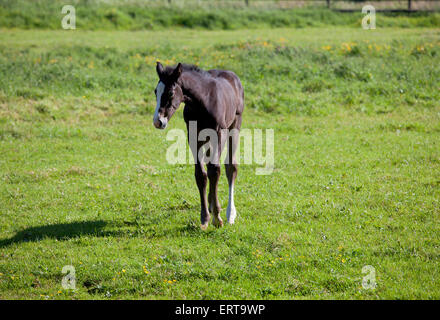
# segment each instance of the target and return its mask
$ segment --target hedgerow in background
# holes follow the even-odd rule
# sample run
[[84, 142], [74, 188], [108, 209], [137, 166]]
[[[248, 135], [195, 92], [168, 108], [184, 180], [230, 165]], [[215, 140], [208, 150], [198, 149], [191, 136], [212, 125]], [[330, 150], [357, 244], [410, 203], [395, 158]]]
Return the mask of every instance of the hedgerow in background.
[[[165, 0], [162, 5], [148, 1], [134, 1], [124, 2], [118, 1], [108, 2], [84, 0], [66, 2], [61, 0], [39, 0], [35, 1], [21, 0], [14, 1], [0, 0], [0, 27], [9, 28], [34, 29], [60, 29], [60, 22], [62, 18], [61, 9], [66, 4], [74, 5], [76, 10], [76, 28], [86, 30], [142, 30], [180, 27], [185, 28], [208, 29], [229, 29], [290, 27], [301, 28], [313, 26], [342, 26], [361, 27], [362, 13], [340, 13], [321, 8], [270, 9], [262, 8], [217, 8], [186, 5], [182, 7], [175, 5], [167, 6]], [[440, 14], [421, 13], [403, 14], [378, 14], [377, 27], [440, 27]]]

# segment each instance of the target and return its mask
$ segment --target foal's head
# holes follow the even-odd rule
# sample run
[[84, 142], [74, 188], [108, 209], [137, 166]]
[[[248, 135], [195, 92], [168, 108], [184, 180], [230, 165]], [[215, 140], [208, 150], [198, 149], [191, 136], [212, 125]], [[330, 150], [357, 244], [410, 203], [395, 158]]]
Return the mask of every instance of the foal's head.
[[181, 103], [184, 99], [183, 93], [181, 88], [177, 82], [182, 72], [182, 64], [180, 63], [174, 68], [169, 68], [171, 67], [164, 68], [160, 62], [157, 62], [156, 70], [159, 77], [159, 81], [155, 90], [157, 102], [156, 108], [153, 120], [154, 126], [159, 129], [165, 129], [170, 119]]

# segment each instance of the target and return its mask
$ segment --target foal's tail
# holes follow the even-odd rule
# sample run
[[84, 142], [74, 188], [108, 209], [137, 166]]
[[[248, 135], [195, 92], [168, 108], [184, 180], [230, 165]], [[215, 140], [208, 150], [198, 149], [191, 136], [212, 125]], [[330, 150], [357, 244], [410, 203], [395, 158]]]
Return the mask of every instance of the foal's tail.
[[235, 88], [237, 89], [238, 93], [238, 101], [239, 99], [236, 109], [236, 113], [237, 115], [241, 115], [244, 109], [244, 89], [242, 85], [241, 81], [238, 76], [234, 73], [235, 77]]

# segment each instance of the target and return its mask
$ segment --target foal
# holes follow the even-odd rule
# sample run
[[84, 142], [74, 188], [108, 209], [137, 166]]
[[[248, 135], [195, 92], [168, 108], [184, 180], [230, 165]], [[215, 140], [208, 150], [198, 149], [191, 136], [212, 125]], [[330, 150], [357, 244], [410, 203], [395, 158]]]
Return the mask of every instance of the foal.
[[[187, 126], [189, 144], [194, 157], [195, 165], [195, 178], [199, 190], [201, 203], [201, 228], [205, 230], [208, 225], [211, 212], [213, 216], [212, 223], [217, 227], [223, 226], [223, 222], [220, 216], [221, 207], [217, 196], [217, 187], [220, 175], [220, 157], [227, 140], [228, 147], [225, 162], [225, 168], [229, 186], [229, 198], [227, 210], [227, 222], [233, 224], [236, 217], [236, 211], [234, 203], [234, 184], [237, 174], [237, 163], [235, 157], [236, 146], [238, 142], [244, 106], [244, 91], [238, 76], [231, 71], [219, 70], [204, 71], [193, 65], [184, 65], [180, 63], [175, 67], [163, 67], [161, 63], [157, 62], [156, 70], [159, 77], [159, 81], [155, 90], [157, 103], [153, 121], [155, 127], [159, 129], [165, 129], [171, 117], [182, 102], [185, 104], [183, 116]], [[207, 141], [198, 141], [199, 133], [207, 128], [216, 131], [215, 140], [210, 134], [209, 145], [209, 153], [204, 154], [203, 147]], [[190, 137], [190, 130], [195, 123], [197, 128], [197, 137]], [[206, 190], [209, 178], [209, 194], [206, 198]], [[204, 162], [206, 162], [207, 172], [205, 168]]]

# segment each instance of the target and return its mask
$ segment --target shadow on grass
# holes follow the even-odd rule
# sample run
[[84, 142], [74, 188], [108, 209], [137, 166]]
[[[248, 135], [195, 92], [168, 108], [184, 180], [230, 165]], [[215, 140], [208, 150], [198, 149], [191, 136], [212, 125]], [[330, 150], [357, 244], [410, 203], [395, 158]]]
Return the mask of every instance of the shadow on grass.
[[109, 231], [107, 232], [102, 230], [107, 223], [101, 220], [95, 221], [87, 221], [67, 223], [63, 223], [39, 226], [34, 227], [30, 227], [18, 232], [14, 237], [7, 239], [0, 240], [0, 248], [8, 246], [15, 243], [39, 241], [46, 238], [61, 240], [66, 240], [84, 235], [105, 236], [114, 235], [114, 232]]

